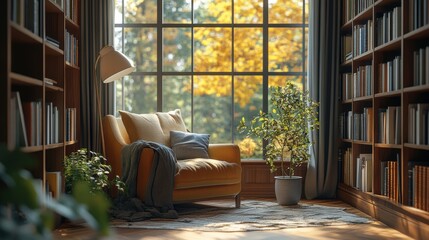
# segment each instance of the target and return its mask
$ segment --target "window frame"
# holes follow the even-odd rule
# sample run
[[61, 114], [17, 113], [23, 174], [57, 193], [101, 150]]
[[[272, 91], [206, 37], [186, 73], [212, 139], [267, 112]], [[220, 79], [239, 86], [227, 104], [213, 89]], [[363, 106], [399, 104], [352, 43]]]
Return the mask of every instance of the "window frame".
[[[163, 76], [190, 76], [192, 86], [191, 91], [191, 125], [189, 130], [193, 132], [194, 126], [194, 93], [193, 89], [194, 81], [194, 77], [200, 75], [208, 75], [231, 76], [231, 113], [232, 118], [231, 125], [231, 129], [234, 129], [234, 114], [235, 110], [234, 95], [234, 76], [262, 76], [262, 111], [267, 112], [269, 108], [269, 76], [295, 76], [301, 78], [304, 90], [307, 88], [306, 80], [307, 76], [307, 64], [306, 52], [308, 52], [308, 45], [306, 41], [309, 27], [306, 18], [306, 2], [309, 10], [309, 0], [302, 0], [302, 23], [269, 23], [269, 0], [263, 0], [263, 19], [262, 23], [234, 23], [234, 0], [231, 0], [231, 23], [194, 23], [194, 1], [191, 0], [191, 23], [163, 23], [163, 1], [157, 1], [157, 23], [125, 23], [125, 0], [115, 0], [115, 10], [117, 6], [116, 2], [120, 1], [122, 5], [122, 16], [121, 23], [114, 23], [115, 30], [120, 29], [122, 34], [121, 39], [121, 47], [123, 50], [125, 42], [124, 39], [125, 28], [156, 28], [157, 40], [157, 61], [156, 72], [137, 71], [129, 74], [133, 76], [156, 76], [157, 98], [157, 102], [156, 107], [157, 111], [167, 110], [162, 108], [163, 104]], [[231, 28], [231, 71], [227, 72], [194, 72], [194, 29], [200, 27], [222, 27]], [[302, 64], [302, 72], [277, 72], [269, 71], [269, 28], [300, 28], [302, 31], [302, 48], [301, 52]], [[250, 28], [262, 28], [262, 38], [263, 44], [262, 48], [263, 62], [262, 72], [238, 72], [234, 71], [234, 30], [237, 28]], [[174, 72], [174, 71], [163, 72], [163, 28], [191, 28], [191, 71]], [[122, 85], [122, 95], [120, 107], [124, 108], [125, 99], [124, 88], [124, 77], [120, 81]], [[236, 131], [231, 131], [231, 141], [235, 143]], [[263, 142], [263, 149], [265, 149], [266, 142]], [[117, 104], [115, 99], [115, 113]], [[115, 94], [117, 89], [115, 86]]]

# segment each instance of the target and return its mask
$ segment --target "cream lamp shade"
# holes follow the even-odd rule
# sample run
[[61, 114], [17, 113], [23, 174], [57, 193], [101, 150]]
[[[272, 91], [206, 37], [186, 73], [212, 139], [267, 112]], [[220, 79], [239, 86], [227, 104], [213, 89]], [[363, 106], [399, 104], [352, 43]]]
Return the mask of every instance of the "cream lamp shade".
[[111, 46], [106, 46], [100, 50], [99, 60], [100, 68], [100, 80], [104, 83], [108, 83], [119, 79], [129, 74], [135, 70], [132, 60], [131, 60], [123, 54], [117, 51]]

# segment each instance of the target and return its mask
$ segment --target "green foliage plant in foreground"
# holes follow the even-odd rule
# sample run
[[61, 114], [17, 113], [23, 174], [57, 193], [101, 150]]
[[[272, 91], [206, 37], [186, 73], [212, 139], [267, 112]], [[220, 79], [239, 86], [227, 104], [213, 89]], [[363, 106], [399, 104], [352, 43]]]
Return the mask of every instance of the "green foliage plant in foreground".
[[90, 228], [94, 229], [96, 233], [95, 237], [108, 236], [111, 232], [109, 225], [107, 212], [110, 206], [110, 202], [106, 197], [103, 192], [90, 193], [90, 186], [84, 182], [79, 182], [75, 184], [71, 195], [62, 194], [58, 199], [47, 198], [42, 189], [41, 180], [34, 179], [27, 169], [31, 169], [34, 165], [35, 161], [29, 155], [17, 150], [11, 151], [7, 150], [5, 146], [1, 145], [0, 148], [0, 233], [1, 239], [51, 239], [55, 223], [55, 213], [60, 215], [72, 221], [83, 220]]

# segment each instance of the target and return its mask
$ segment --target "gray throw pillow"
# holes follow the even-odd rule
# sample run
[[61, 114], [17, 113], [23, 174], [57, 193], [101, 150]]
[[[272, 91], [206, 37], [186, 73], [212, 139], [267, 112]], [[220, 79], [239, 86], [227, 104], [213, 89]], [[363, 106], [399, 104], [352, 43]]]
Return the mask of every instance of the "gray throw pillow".
[[210, 134], [204, 134], [192, 133], [177, 131], [170, 131], [170, 141], [172, 149], [176, 156], [178, 160], [198, 158], [209, 158], [208, 151], [209, 140]]

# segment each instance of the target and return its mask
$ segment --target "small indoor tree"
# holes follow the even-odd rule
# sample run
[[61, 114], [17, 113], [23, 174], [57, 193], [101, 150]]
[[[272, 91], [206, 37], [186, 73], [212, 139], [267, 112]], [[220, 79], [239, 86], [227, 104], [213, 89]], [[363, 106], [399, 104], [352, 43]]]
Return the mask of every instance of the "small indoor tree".
[[[270, 101], [272, 109], [267, 113], [261, 111], [258, 116], [255, 116], [247, 126], [244, 116], [238, 127], [239, 132], [245, 132], [249, 135], [255, 136], [267, 141], [266, 149], [264, 157], [265, 161], [270, 167], [271, 173], [277, 170], [276, 160], [280, 159], [280, 166], [282, 177], [292, 178], [296, 168], [307, 162], [310, 156], [309, 150], [310, 144], [310, 131], [317, 129], [319, 125], [318, 118], [318, 103], [311, 100], [308, 91], [303, 91], [299, 89], [293, 84], [289, 82], [285, 86], [271, 87], [271, 96]], [[286, 155], [289, 155], [290, 166], [285, 166]]]

